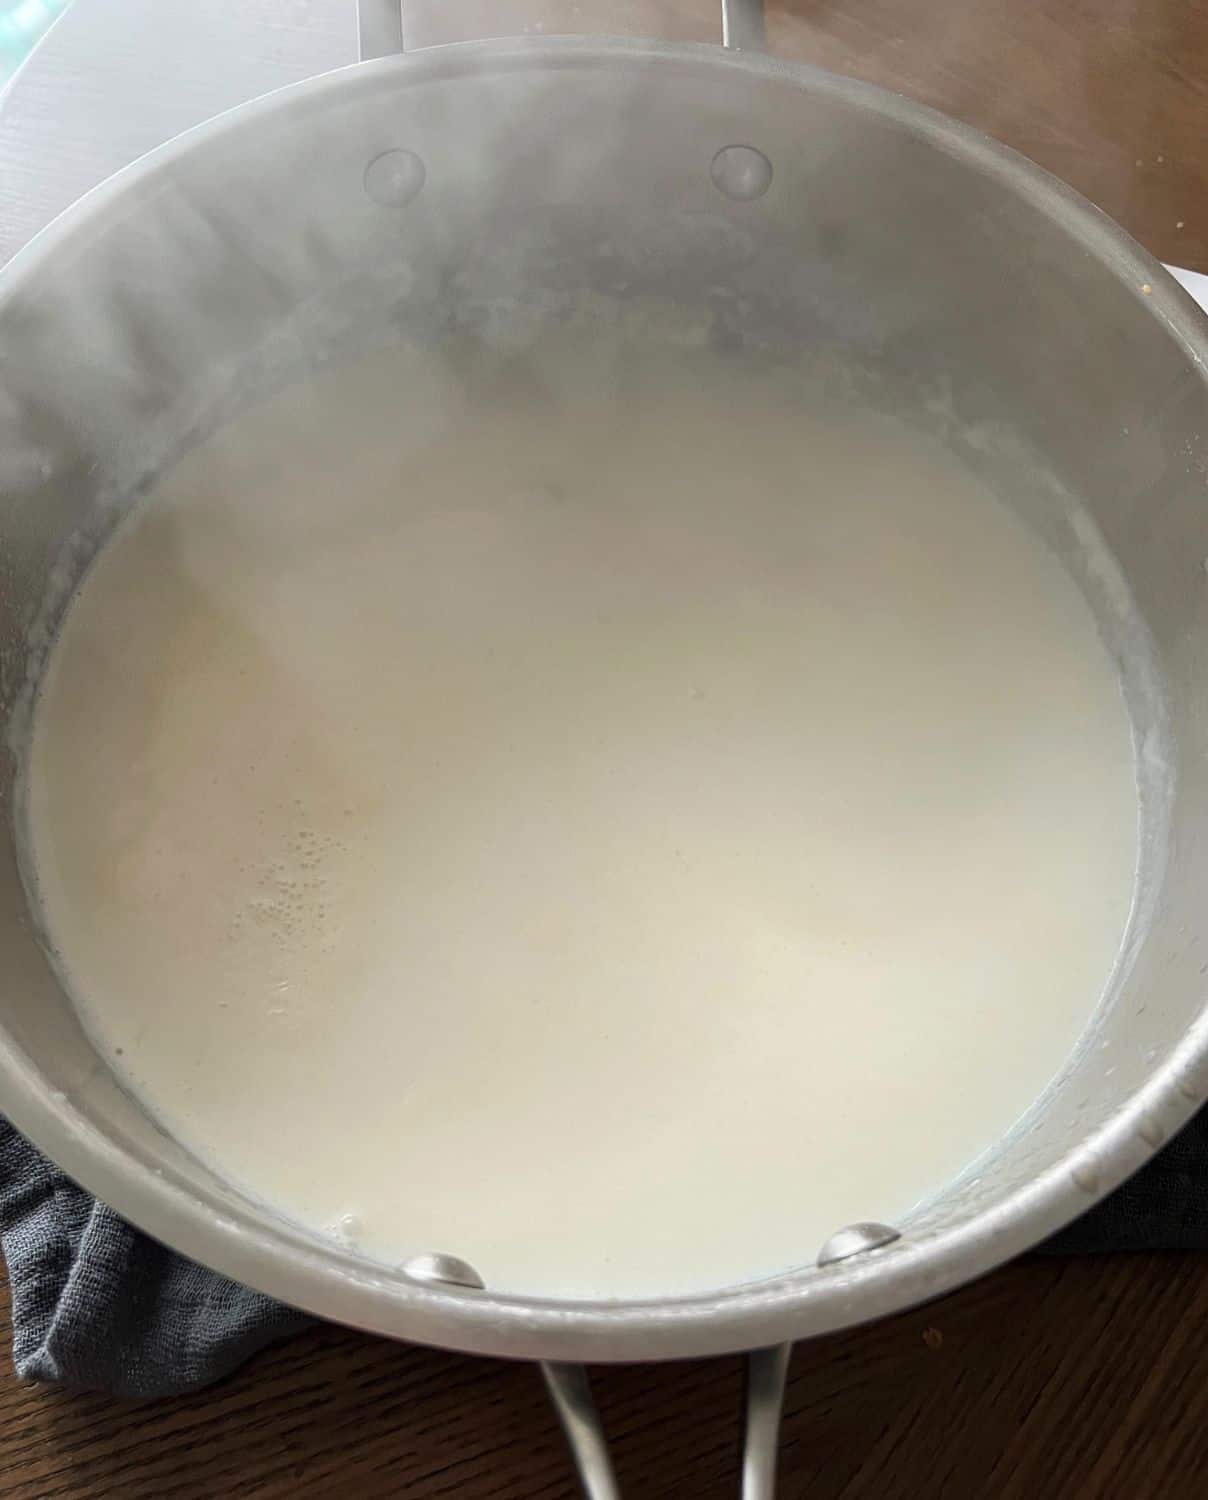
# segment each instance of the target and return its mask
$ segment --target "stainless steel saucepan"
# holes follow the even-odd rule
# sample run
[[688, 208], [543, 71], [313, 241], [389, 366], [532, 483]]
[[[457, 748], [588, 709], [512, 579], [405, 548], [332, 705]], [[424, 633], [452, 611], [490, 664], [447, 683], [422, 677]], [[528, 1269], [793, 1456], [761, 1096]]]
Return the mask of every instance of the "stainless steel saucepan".
[[[144, 1230], [196, 1260], [328, 1319], [457, 1350], [542, 1360], [595, 1495], [614, 1493], [580, 1362], [664, 1359], [754, 1349], [746, 1495], [769, 1495], [786, 1341], [839, 1329], [946, 1291], [1036, 1243], [1123, 1180], [1189, 1117], [1208, 1087], [1208, 475], [1208, 324], [1189, 299], [1122, 231], [1064, 185], [966, 127], [880, 89], [760, 55], [758, 7], [729, 8], [726, 48], [563, 38], [477, 42], [403, 54], [397, 0], [363, 3], [366, 61], [254, 101], [165, 145], [94, 191], [47, 229], [0, 274], [0, 683], [8, 726], [0, 887], [0, 1108], [65, 1170]], [[534, 326], [585, 300], [684, 318], [720, 340], [844, 358], [1004, 485], [1025, 456], [1038, 480], [1029, 517], [1078, 577], [1118, 660], [1136, 730], [1143, 834], [1136, 903], [1123, 956], [1085, 1037], [1061, 1078], [992, 1155], [903, 1223], [841, 1227], [825, 1248], [803, 1246], [801, 1268], [774, 1280], [649, 1302], [574, 1302], [503, 1295], [440, 1256], [397, 1269], [363, 1260], [252, 1203], [165, 1135], [122, 1089], [85, 1037], [48, 961], [22, 890], [14, 804], [20, 744], [45, 647], [79, 573], [127, 505], [183, 450], [253, 396], [374, 340]]]

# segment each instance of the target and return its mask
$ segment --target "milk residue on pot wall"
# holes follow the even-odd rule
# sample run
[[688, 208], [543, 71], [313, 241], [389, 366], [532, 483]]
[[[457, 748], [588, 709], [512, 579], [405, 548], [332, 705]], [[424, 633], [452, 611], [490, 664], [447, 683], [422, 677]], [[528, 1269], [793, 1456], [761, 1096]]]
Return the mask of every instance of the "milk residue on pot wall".
[[498, 1290], [572, 1296], [654, 1296], [729, 1284], [803, 1264], [841, 1223], [898, 1219], [1003, 1135], [1060, 1068], [1102, 993], [1129, 917], [1138, 813], [1129, 722], [1113, 665], [1083, 598], [1055, 557], [942, 446], [751, 356], [718, 355], [690, 341], [603, 339], [572, 326], [529, 341], [383, 352], [262, 404], [188, 453], [105, 546], [68, 611], [36, 711], [27, 782], [30, 838], [42, 915], [91, 1036], [131, 1088], [193, 1151], [280, 1211], [391, 1263], [430, 1249], [462, 1255]]

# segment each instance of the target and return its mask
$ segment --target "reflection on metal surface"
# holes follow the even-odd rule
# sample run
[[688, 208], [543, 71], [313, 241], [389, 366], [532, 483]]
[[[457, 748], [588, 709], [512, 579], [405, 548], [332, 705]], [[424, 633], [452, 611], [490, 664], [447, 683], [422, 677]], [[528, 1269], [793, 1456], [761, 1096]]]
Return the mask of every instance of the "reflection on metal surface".
[[400, 53], [404, 50], [402, 0], [357, 0], [358, 48], [360, 60], [367, 61]]
[[477, 1271], [467, 1262], [455, 1256], [441, 1253], [425, 1253], [410, 1258], [402, 1267], [405, 1274], [414, 1280], [427, 1283], [455, 1285], [479, 1290], [484, 1289], [485, 1283]]
[[421, 157], [408, 149], [394, 149], [380, 154], [371, 160], [365, 170], [363, 179], [366, 192], [374, 201], [385, 207], [402, 207], [417, 196], [426, 181], [426, 169]]
[[716, 152], [711, 165], [711, 175], [714, 185], [726, 196], [736, 201], [750, 201], [761, 197], [769, 188], [773, 175], [773, 168], [767, 157], [756, 148], [743, 145], [730, 145]]
[[762, 50], [766, 43], [766, 33], [762, 0], [722, 0], [723, 45], [728, 48], [743, 50]]
[[612, 1466], [606, 1440], [585, 1368], [579, 1364], [559, 1362], [543, 1362], [541, 1367], [550, 1397], [562, 1425], [579, 1475], [586, 1500], [620, 1500], [620, 1493]]
[[816, 1264], [821, 1267], [831, 1265], [867, 1251], [883, 1247], [900, 1239], [900, 1232], [887, 1225], [871, 1221], [865, 1221], [848, 1226], [838, 1231], [825, 1242], [818, 1254]]
[[741, 1500], [774, 1500], [779, 1449], [779, 1431], [786, 1379], [792, 1348], [789, 1342], [771, 1347], [752, 1351], [747, 1359], [746, 1422], [742, 1465]]

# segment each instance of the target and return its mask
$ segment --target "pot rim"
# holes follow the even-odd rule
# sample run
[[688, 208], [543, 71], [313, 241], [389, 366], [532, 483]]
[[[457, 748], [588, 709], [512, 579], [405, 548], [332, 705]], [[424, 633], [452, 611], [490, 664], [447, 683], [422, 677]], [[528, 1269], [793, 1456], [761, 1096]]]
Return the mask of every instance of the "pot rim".
[[[926, 1301], [984, 1273], [1058, 1230], [1123, 1181], [1154, 1153], [1154, 1119], [1170, 1134], [1187, 1121], [1208, 1089], [1208, 1014], [1201, 1014], [1172, 1051], [1106, 1123], [1047, 1171], [968, 1220], [917, 1243], [904, 1239], [868, 1256], [816, 1270], [812, 1262], [779, 1278], [663, 1301], [558, 1301], [420, 1284], [312, 1237], [307, 1232], [188, 1182], [173, 1169], [152, 1167], [129, 1143], [103, 1132], [42, 1079], [33, 1060], [10, 1038], [0, 1032], [0, 1104], [16, 1126], [65, 1171], [143, 1231], [196, 1261], [317, 1316], [386, 1335], [482, 1355], [604, 1362], [715, 1355], [833, 1331]], [[393, 89], [422, 81], [448, 81], [497, 70], [639, 66], [736, 69], [868, 109], [973, 166], [1062, 225], [1074, 249], [1092, 255], [1145, 303], [1203, 376], [1208, 366], [1208, 318], [1157, 261], [1082, 196], [1022, 156], [960, 122], [876, 86], [761, 54], [725, 51], [715, 46], [622, 39], [545, 37], [457, 43], [341, 68], [269, 93], [196, 126], [140, 158], [90, 191], [35, 236], [0, 272], [0, 312], [74, 236], [98, 232], [150, 192], [178, 160], [281, 110], [318, 108], [351, 89]]]

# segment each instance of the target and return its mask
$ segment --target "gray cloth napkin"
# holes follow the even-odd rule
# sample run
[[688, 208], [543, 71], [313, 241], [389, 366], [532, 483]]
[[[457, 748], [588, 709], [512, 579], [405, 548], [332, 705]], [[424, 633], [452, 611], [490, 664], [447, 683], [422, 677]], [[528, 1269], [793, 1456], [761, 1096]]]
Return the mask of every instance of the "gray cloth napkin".
[[273, 1340], [303, 1328], [307, 1317], [187, 1260], [141, 1234], [58, 1171], [0, 1115], [0, 1243], [8, 1268], [12, 1307], [14, 1366], [21, 1377], [129, 1397], [149, 1397], [183, 1393], [213, 1382]]
[[[159, 1396], [190, 1391], [218, 1379], [266, 1344], [306, 1326], [305, 1316], [186, 1260], [145, 1237], [66, 1178], [0, 1117], [0, 1240], [11, 1281], [14, 1361], [20, 1376], [129, 1397]], [[1152, 1249], [1208, 1250], [1208, 1114], [1206, 1110], [1138, 1175], [1042, 1249], [1053, 1254]]]

